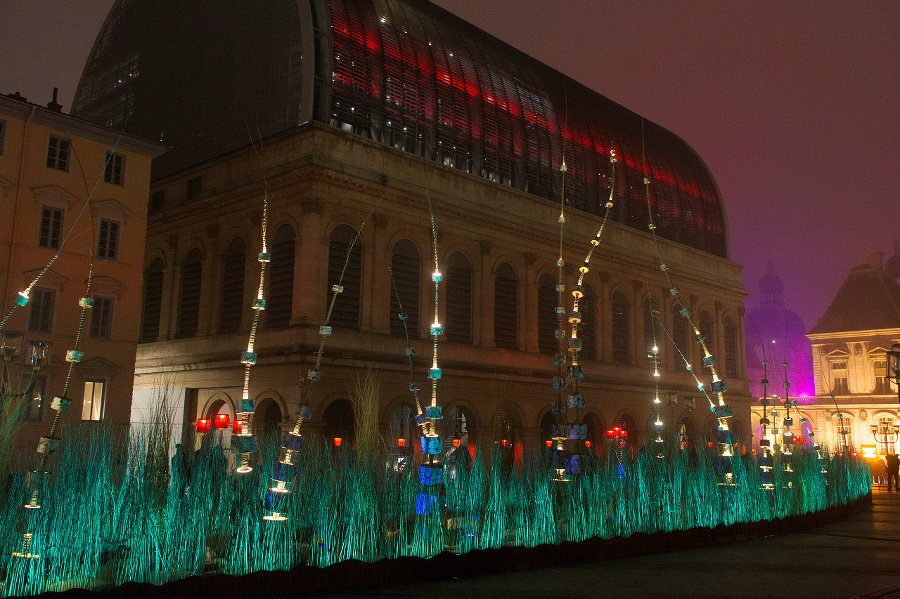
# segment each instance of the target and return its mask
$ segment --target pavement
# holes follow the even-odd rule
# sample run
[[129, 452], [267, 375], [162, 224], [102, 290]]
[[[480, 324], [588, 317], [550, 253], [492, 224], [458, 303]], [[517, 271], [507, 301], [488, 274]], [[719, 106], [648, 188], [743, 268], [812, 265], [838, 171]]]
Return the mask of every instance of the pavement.
[[713, 546], [679, 550], [567, 567], [555, 567], [436, 582], [316, 596], [324, 598], [370, 598], [375, 597], [479, 599], [597, 598], [634, 599], [702, 598], [827, 599], [900, 599], [900, 492], [888, 493], [884, 487], [874, 487], [871, 504], [847, 519], [795, 533]]

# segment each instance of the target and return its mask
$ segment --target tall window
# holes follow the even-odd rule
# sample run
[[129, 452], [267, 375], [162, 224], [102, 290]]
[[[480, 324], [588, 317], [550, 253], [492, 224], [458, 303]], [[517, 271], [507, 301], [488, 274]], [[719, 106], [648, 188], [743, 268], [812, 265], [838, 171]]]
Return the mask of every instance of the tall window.
[[556, 307], [558, 303], [558, 293], [555, 288], [557, 283], [552, 275], [545, 273], [538, 279], [538, 305], [537, 312], [538, 346], [541, 353], [552, 355], [558, 352], [558, 342], [555, 335], [558, 325], [558, 316], [556, 312]]
[[59, 249], [63, 215], [62, 209], [46, 206], [42, 206], [41, 220], [38, 245], [44, 247], [55, 249]]
[[199, 198], [203, 189], [203, 185], [202, 176], [198, 176], [187, 181], [186, 188], [186, 199], [189, 201]]
[[738, 377], [738, 371], [737, 328], [730, 316], [726, 316], [723, 325], [723, 334], [724, 352], [725, 372], [726, 376], [733, 377]]
[[328, 278], [328, 284], [326, 296], [326, 302], [330, 303], [332, 295], [332, 286], [340, 283], [343, 288], [343, 292], [337, 295], [332, 313], [331, 322], [334, 326], [349, 328], [359, 328], [361, 281], [361, 259], [362, 253], [361, 242], [357, 237], [356, 231], [348, 225], [340, 225], [332, 231], [329, 247]]
[[580, 357], [590, 359], [596, 359], [597, 355], [596, 346], [596, 313], [597, 307], [596, 296], [592, 287], [587, 284], [583, 284], [583, 296], [579, 301], [579, 310], [582, 319], [578, 326], [578, 336], [582, 341], [582, 347], [579, 353]]
[[120, 154], [112, 152], [106, 152], [106, 162], [104, 174], [104, 182], [119, 185], [123, 185], [124, 171], [124, 156]]
[[845, 395], [849, 394], [847, 367], [847, 359], [834, 360], [831, 365], [832, 369], [833, 382], [832, 391], [833, 395]]
[[687, 330], [688, 324], [686, 319], [681, 313], [682, 307], [676, 302], [672, 307], [672, 342], [675, 348], [675, 367], [678, 368], [683, 365], [682, 353], [685, 360], [689, 357], [688, 336]]
[[152, 216], [158, 214], [163, 210], [165, 203], [165, 189], [155, 191], [151, 194], [149, 203], [148, 204], [148, 216]]
[[98, 241], [98, 250], [97, 254], [99, 258], [114, 260], [117, 258], [117, 253], [119, 238], [119, 230], [120, 226], [118, 222], [105, 219], [100, 219]]
[[156, 341], [159, 334], [162, 298], [163, 276], [163, 263], [160, 258], [156, 258], [144, 274], [144, 286], [143, 309], [141, 323], [140, 341], [143, 343]]
[[31, 293], [31, 297], [28, 330], [32, 332], [45, 333], [50, 333], [52, 329], [53, 316], [55, 300], [55, 290], [40, 288], [34, 288]]
[[873, 357], [873, 361], [875, 380], [874, 394], [889, 394], [891, 392], [887, 376], [887, 366], [886, 359], [883, 354], [878, 357]]
[[852, 425], [851, 418], [844, 413], [841, 413], [841, 418], [834, 418], [836, 430], [836, 441], [839, 448], [845, 444], [850, 447], [853, 447], [852, 430]]
[[629, 314], [629, 304], [624, 294], [620, 291], [615, 291], [612, 296], [611, 306], [612, 318], [612, 358], [614, 362], [621, 363], [629, 363], [630, 345]]
[[448, 261], [446, 280], [446, 316], [445, 331], [447, 340], [456, 342], [471, 343], [472, 335], [472, 269], [468, 258], [460, 252], [455, 252], [450, 257]]
[[510, 349], [518, 349], [518, 279], [515, 271], [509, 264], [503, 263], [497, 268], [494, 285], [494, 339], [496, 347]]
[[195, 336], [198, 328], [199, 318], [200, 295], [202, 276], [202, 256], [200, 250], [195, 247], [187, 256], [182, 265], [182, 272], [179, 301], [178, 319], [176, 325], [176, 338], [187, 338]]
[[105, 381], [95, 380], [89, 380], [85, 382], [83, 399], [82, 418], [83, 421], [98, 421], [102, 418], [105, 398]]
[[242, 238], [237, 237], [229, 243], [223, 256], [222, 267], [222, 275], [218, 333], [229, 333], [238, 331], [240, 327], [242, 318], [245, 265], [245, 243]]
[[655, 347], [659, 348], [660, 340], [660, 333], [658, 320], [659, 316], [659, 309], [654, 299], [648, 296], [643, 303], [643, 316], [644, 342], [646, 353], [646, 361], [649, 366], [654, 366], [654, 354], [652, 348]]
[[64, 171], [68, 171], [69, 159], [69, 141], [54, 137], [50, 137], [48, 143], [47, 160], [46, 164], [48, 168]]
[[[713, 323], [712, 319], [707, 311], [701, 311], [698, 320], [698, 327], [700, 334], [706, 338], [705, 342], [708, 350], [713, 354], [715, 353], [715, 349], [713, 341]], [[704, 372], [710, 372], [710, 367], [703, 367]]]
[[895, 444], [896, 438], [893, 432], [893, 427], [894, 419], [890, 417], [880, 417], [878, 424], [878, 430], [887, 432], [887, 434], [879, 435], [880, 440], [884, 441], [883, 445], [884, 453], [887, 454], [895, 454]]
[[90, 336], [97, 339], [106, 340], [111, 339], [111, 330], [113, 311], [113, 298], [95, 297], [93, 300], [93, 307], [91, 311]]
[[[411, 241], [403, 239], [397, 242], [394, 247], [391, 264], [391, 275], [392, 279], [389, 322], [391, 335], [405, 337], [407, 329], [410, 337], [419, 337], [420, 309], [420, 259], [418, 250]], [[401, 306], [406, 318], [406, 328], [399, 317]]]
[[34, 375], [34, 385], [30, 397], [27, 398], [28, 402], [25, 407], [24, 411], [21, 418], [26, 421], [40, 421], [42, 418], [42, 409], [44, 401], [44, 397], [46, 386], [46, 376], [42, 375]]
[[271, 252], [270, 275], [266, 314], [266, 327], [271, 328], [284, 328], [289, 325], [292, 314], [295, 256], [295, 234], [293, 228], [289, 225], [283, 225], [276, 231], [271, 243]]

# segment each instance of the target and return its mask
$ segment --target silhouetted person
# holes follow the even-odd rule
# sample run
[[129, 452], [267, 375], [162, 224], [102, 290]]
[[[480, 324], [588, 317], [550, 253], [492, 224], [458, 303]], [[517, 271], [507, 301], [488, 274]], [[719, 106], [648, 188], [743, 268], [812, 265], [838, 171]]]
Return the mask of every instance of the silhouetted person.
[[885, 456], [888, 491], [891, 492], [893, 484], [897, 491], [900, 491], [900, 458], [895, 454], [889, 454]]

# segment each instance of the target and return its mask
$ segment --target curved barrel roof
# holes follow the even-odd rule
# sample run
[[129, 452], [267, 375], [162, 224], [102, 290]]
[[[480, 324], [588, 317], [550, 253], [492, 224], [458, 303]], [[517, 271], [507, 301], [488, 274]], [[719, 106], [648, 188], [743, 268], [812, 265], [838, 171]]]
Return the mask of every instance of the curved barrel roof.
[[648, 222], [643, 177], [651, 181], [651, 199], [658, 235], [725, 258], [728, 253], [724, 208], [714, 180], [700, 157], [679, 137], [425, 0], [276, 0], [221, 3], [217, 0], [188, 0], [174, 5], [146, 0], [117, 0], [95, 43], [76, 93], [74, 114], [161, 140], [174, 150], [154, 163], [155, 175], [168, 174], [249, 143], [250, 136], [269, 135], [315, 119], [481, 177], [558, 202], [562, 189], [560, 166], [565, 156], [565, 197], [572, 207], [599, 215], [610, 192], [610, 149], [617, 153], [614, 221], [646, 231]]

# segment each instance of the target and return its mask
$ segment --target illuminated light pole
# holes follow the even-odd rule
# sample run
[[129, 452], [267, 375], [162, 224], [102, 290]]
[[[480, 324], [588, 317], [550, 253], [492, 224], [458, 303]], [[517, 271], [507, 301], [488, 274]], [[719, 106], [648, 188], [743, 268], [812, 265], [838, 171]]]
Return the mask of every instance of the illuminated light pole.
[[881, 455], [895, 454], [894, 445], [900, 435], [900, 424], [882, 422], [870, 424], [870, 430], [877, 444], [881, 445]]

